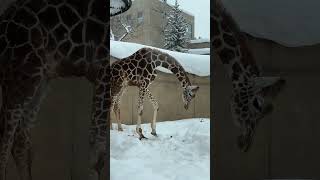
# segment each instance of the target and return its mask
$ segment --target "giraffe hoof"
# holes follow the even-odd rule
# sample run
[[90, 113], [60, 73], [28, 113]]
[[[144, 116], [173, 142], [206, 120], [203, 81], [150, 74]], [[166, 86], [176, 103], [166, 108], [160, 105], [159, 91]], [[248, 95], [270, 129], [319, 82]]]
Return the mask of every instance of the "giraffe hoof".
[[158, 136], [156, 132], [151, 132], [152, 135], [157, 137]]
[[146, 138], [142, 133], [139, 138], [139, 140], [145, 139], [149, 139], [147, 138]]

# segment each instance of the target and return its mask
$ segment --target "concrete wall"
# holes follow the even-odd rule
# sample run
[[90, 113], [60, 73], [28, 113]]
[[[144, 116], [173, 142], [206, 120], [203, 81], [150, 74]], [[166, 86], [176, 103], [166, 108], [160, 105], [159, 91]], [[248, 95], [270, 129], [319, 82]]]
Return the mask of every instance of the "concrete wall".
[[231, 91], [230, 80], [226, 77], [226, 73], [219, 60], [215, 61], [215, 65], [213, 69], [213, 89], [212, 102], [214, 129], [214, 171], [215, 179], [221, 179], [228, 180], [239, 179], [254, 180], [268, 178], [306, 178], [320, 179], [319, 163], [320, 157], [320, 128], [319, 113], [320, 87], [318, 83], [320, 80], [320, 45], [305, 47], [290, 48], [282, 46], [272, 42], [259, 39], [250, 38], [250, 45], [259, 64], [261, 65], [265, 75], [282, 76], [287, 80], [287, 85], [285, 89], [279, 96], [275, 102], [275, 110], [272, 115], [262, 120], [258, 127], [254, 143], [250, 152], [246, 153], [240, 153], [236, 147], [236, 138], [240, 131], [234, 125], [230, 115], [229, 100]]

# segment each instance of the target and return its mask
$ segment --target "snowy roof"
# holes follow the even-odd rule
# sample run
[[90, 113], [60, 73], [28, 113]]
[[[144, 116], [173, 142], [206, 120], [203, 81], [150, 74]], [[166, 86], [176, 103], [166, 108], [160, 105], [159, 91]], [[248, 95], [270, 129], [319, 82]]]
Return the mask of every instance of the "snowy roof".
[[188, 53], [193, 54], [203, 55], [210, 54], [210, 48], [200, 48], [196, 49], [190, 49], [189, 48]]
[[198, 39], [190, 40], [190, 43], [210, 43], [210, 40], [205, 38], [200, 38], [202, 39]]
[[[177, 59], [187, 72], [193, 74], [200, 76], [209, 76], [210, 74], [210, 56], [208, 55], [200, 55], [183, 53], [171, 51], [153, 47], [135, 43], [133, 43], [117, 41], [110, 40], [110, 55], [120, 59], [127, 57], [131, 55], [140, 49], [144, 47], [154, 48], [170, 55]], [[162, 67], [158, 67], [157, 69], [163, 72], [168, 73], [172, 73], [172, 72]]]
[[283, 45], [291, 47], [310, 45], [320, 43], [320, 22], [319, 24], [320, 15], [319, 11], [320, 7], [320, 0], [314, 0], [303, 1], [299, 0], [271, 0], [265, 1], [243, 0], [222, 0], [225, 7], [232, 15], [238, 23], [242, 30], [254, 36], [275, 41]]

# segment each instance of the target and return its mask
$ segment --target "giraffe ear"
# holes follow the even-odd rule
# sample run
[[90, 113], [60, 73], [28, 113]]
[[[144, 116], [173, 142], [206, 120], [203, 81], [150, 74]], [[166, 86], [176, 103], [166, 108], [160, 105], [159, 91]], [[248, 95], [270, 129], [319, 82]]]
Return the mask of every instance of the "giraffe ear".
[[285, 80], [280, 77], [256, 77], [254, 80], [255, 90], [258, 91], [264, 91], [265, 96], [266, 95], [270, 93], [268, 92], [272, 93], [269, 95], [274, 94], [272, 96], [276, 95], [281, 89], [285, 83]]
[[194, 92], [196, 92], [199, 88], [199, 86], [190, 86], [190, 89]]

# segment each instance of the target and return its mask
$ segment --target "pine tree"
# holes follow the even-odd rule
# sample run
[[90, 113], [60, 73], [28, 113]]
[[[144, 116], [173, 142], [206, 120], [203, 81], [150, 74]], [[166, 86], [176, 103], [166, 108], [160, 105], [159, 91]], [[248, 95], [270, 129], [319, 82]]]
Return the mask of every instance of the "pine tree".
[[165, 42], [164, 48], [171, 50], [182, 52], [185, 47], [188, 40], [187, 35], [186, 37], [187, 28], [187, 24], [185, 19], [182, 14], [182, 12], [179, 8], [179, 5], [177, 0], [176, 0], [172, 11], [169, 12], [168, 17], [167, 16], [168, 23], [164, 32]]

